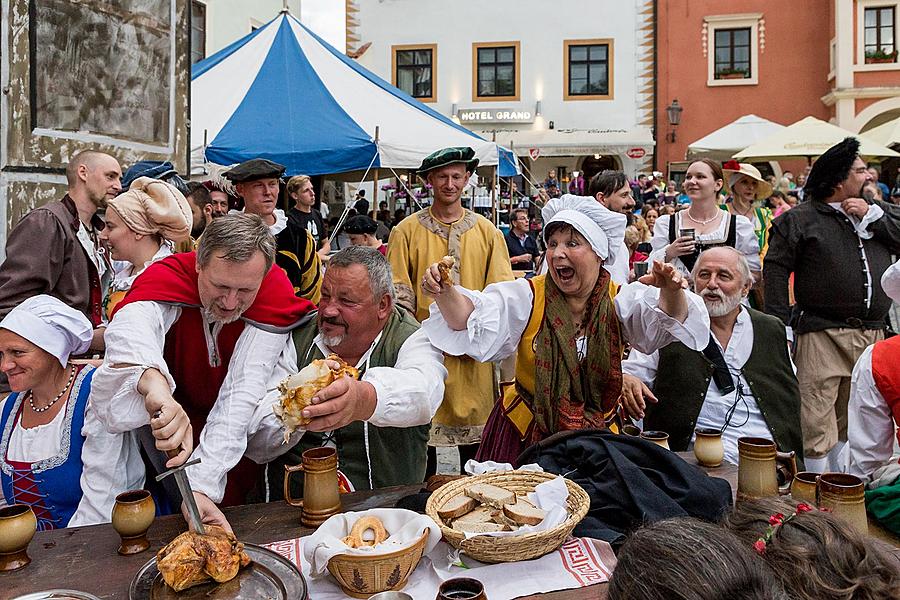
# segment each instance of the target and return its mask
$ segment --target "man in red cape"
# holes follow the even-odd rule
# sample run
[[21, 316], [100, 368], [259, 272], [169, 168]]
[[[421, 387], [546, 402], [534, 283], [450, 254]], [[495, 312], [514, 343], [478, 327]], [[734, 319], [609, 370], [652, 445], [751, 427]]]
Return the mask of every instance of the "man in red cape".
[[158, 450], [169, 455], [150, 457], [158, 469], [178, 466], [192, 456], [202, 461], [187, 468], [196, 501], [205, 522], [228, 525], [215, 503], [241, 504], [256, 482], [257, 466], [244, 458], [248, 436], [253, 433], [254, 414], [268, 389], [274, 388], [285, 369], [280, 369], [290, 330], [303, 322], [315, 305], [294, 295], [293, 287], [282, 269], [274, 265], [275, 242], [264, 223], [255, 215], [233, 214], [216, 219], [206, 229], [196, 253], [175, 254], [149, 266], [117, 307], [106, 333], [107, 351], [104, 363], [95, 376], [92, 397], [95, 409], [112, 433], [130, 431], [149, 424]]

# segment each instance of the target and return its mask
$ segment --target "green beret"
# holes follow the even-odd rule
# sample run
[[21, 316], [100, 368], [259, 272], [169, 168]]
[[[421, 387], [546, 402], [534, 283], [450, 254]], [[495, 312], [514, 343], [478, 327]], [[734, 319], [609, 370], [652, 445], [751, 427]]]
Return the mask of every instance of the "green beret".
[[246, 182], [260, 179], [275, 178], [279, 178], [284, 174], [285, 170], [284, 166], [266, 159], [256, 158], [240, 163], [224, 173], [224, 177], [234, 183]]
[[434, 169], [457, 163], [465, 163], [466, 171], [473, 172], [480, 161], [475, 156], [475, 151], [470, 147], [451, 147], [439, 150], [427, 156], [417, 171], [422, 174]]

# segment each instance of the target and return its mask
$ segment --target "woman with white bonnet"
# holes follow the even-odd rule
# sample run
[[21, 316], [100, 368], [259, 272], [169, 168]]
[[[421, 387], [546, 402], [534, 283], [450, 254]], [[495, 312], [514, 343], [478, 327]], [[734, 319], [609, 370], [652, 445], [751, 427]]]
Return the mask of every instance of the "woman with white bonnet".
[[[94, 416], [88, 402], [95, 367], [86, 364], [76, 365], [69, 361], [70, 355], [83, 353], [88, 349], [92, 336], [92, 326], [83, 314], [51, 296], [39, 295], [27, 299], [7, 314], [0, 324], [0, 369], [7, 377], [13, 393], [0, 403], [0, 504], [30, 504], [37, 518], [39, 530], [62, 528], [74, 523], [85, 524], [108, 521], [116, 489], [143, 486], [144, 470], [137, 452], [129, 453], [123, 436], [107, 433]], [[93, 482], [83, 494], [84, 474]], [[97, 476], [89, 477], [91, 469]]]
[[190, 206], [181, 192], [171, 184], [148, 177], [138, 177], [130, 186], [128, 190], [108, 202], [105, 227], [99, 236], [106, 243], [114, 263], [115, 274], [104, 302], [104, 311], [107, 318], [131, 287], [134, 280], [148, 265], [173, 253], [174, 245], [190, 238], [192, 215]]
[[423, 290], [435, 297], [429, 318], [421, 324], [433, 345], [453, 356], [466, 354], [479, 361], [496, 361], [517, 353], [515, 382], [505, 386], [486, 424], [477, 459], [513, 463], [524, 448], [560, 431], [593, 428], [620, 429], [618, 411], [622, 386], [621, 359], [626, 340], [638, 349], [651, 351], [677, 340], [698, 351], [708, 344], [709, 320], [701, 298], [685, 290], [686, 281], [672, 265], [657, 262], [638, 282], [620, 287], [612, 283], [607, 269], [616, 259], [616, 249], [623, 244], [626, 216], [609, 210], [591, 198], [566, 195], [550, 201], [542, 210], [549, 273], [532, 278], [492, 284], [481, 293], [442, 283], [437, 265], [432, 265], [422, 280]]

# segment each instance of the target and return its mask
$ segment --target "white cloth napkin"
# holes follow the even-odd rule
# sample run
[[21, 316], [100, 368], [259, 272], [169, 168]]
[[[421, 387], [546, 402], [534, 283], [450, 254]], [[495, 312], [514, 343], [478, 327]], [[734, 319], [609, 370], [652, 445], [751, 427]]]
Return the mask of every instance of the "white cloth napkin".
[[[387, 508], [380, 508], [357, 512], [338, 513], [328, 519], [311, 535], [303, 539], [303, 554], [304, 562], [309, 565], [309, 576], [319, 577], [327, 574], [327, 565], [330, 558], [337, 554], [356, 554], [367, 555], [384, 554], [403, 549], [415, 543], [426, 529], [431, 530], [425, 546], [426, 555], [438, 544], [442, 535], [439, 527], [431, 518], [405, 509]], [[377, 517], [381, 520], [389, 537], [383, 542], [373, 547], [352, 548], [346, 545], [341, 539], [347, 536], [357, 520], [367, 516]]]

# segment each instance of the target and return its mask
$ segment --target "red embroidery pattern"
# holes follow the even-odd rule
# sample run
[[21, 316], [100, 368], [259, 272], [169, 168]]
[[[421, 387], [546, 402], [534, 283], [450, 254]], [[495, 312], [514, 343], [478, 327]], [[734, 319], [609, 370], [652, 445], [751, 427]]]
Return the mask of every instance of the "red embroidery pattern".
[[301, 568], [301, 558], [302, 554], [300, 538], [295, 538], [266, 544], [262, 544], [262, 546], [275, 552], [286, 558], [295, 564], [299, 568]]
[[589, 543], [582, 538], [574, 538], [562, 545], [558, 551], [561, 558], [563, 567], [571, 574], [581, 587], [587, 586], [608, 581], [611, 574], [609, 569], [605, 566]]

